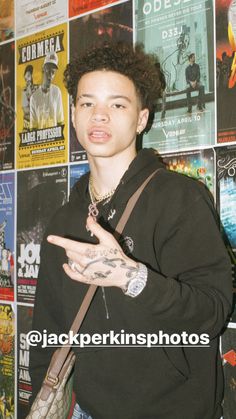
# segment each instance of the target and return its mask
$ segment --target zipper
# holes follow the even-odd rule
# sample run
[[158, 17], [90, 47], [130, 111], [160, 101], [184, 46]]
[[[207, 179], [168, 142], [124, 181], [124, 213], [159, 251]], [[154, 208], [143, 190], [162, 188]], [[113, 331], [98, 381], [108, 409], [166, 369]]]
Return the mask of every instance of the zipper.
[[106, 319], [110, 319], [109, 314], [108, 306], [107, 304], [105, 291], [104, 287], [101, 287], [102, 291], [102, 296], [104, 303], [105, 310], [106, 314]]

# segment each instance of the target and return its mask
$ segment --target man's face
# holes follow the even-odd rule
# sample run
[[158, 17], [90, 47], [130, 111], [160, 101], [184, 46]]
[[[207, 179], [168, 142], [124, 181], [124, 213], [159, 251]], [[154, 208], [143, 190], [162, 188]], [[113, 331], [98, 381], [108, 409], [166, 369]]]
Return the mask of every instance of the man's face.
[[27, 85], [30, 85], [32, 81], [32, 73], [30, 71], [26, 71], [25, 76], [24, 74], [25, 81]]
[[190, 59], [190, 63], [192, 64], [195, 63], [195, 55], [193, 55]]
[[133, 82], [125, 76], [119, 73], [101, 70], [88, 73], [81, 78], [78, 84], [76, 105], [72, 107], [72, 120], [78, 139], [88, 154], [88, 156], [97, 157], [111, 157], [123, 153], [127, 153], [132, 159], [135, 155], [136, 132], [145, 128], [148, 118], [148, 109], [141, 110], [140, 100], [137, 95]]
[[44, 84], [48, 87], [49, 87], [54, 77], [56, 72], [56, 68], [54, 64], [52, 63], [46, 63], [43, 68], [43, 78]]

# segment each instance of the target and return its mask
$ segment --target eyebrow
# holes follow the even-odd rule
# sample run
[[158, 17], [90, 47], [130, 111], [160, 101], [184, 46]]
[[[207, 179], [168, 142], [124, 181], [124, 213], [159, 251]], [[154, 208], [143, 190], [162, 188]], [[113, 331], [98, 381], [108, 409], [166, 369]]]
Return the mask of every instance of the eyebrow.
[[[112, 99], [123, 99], [129, 102], [130, 104], [131, 102], [131, 101], [129, 97], [124, 95], [111, 95], [107, 98]], [[91, 94], [82, 94], [77, 97], [77, 100], [84, 98], [95, 98], [95, 95]]]

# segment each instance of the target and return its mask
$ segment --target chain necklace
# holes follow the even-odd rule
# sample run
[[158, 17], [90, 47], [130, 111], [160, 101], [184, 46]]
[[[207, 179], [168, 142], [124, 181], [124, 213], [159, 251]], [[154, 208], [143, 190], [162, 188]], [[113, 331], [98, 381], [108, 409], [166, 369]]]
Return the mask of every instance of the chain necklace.
[[89, 184], [88, 186], [91, 202], [88, 207], [88, 216], [92, 216], [96, 222], [99, 211], [97, 207], [97, 204], [101, 202], [106, 200], [106, 202], [104, 203], [110, 202], [109, 201], [113, 195], [116, 189], [117, 188], [115, 188], [103, 195], [101, 195], [97, 194], [94, 188], [92, 175], [89, 178]]

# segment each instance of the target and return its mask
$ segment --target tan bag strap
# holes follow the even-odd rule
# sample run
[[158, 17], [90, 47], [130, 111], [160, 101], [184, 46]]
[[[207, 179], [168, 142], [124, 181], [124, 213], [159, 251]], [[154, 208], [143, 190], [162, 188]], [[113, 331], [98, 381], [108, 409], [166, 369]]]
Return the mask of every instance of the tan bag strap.
[[[129, 218], [132, 211], [142, 192], [146, 186], [153, 177], [161, 168], [160, 168], [151, 173], [147, 178], [137, 190], [131, 197], [128, 202], [124, 211], [117, 225], [114, 235], [117, 240], [122, 233], [122, 232]], [[74, 336], [78, 332], [88, 310], [98, 286], [90, 285], [90, 286], [84, 298], [77, 314], [71, 326], [70, 331], [72, 331]], [[49, 379], [45, 378], [44, 382], [50, 386], [52, 386], [52, 383], [56, 380], [67, 357], [67, 356], [71, 349], [71, 345], [66, 346], [62, 346], [59, 351], [47, 375]]]

